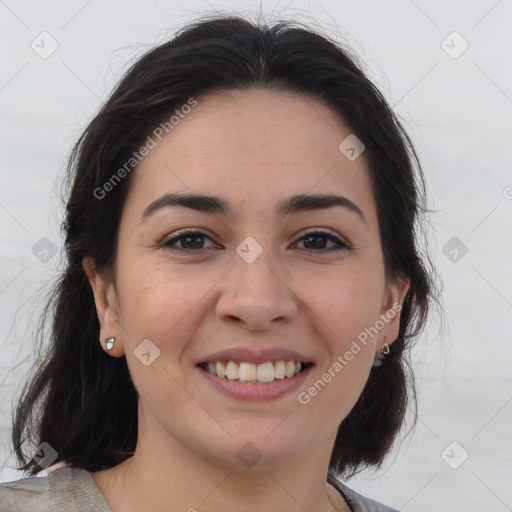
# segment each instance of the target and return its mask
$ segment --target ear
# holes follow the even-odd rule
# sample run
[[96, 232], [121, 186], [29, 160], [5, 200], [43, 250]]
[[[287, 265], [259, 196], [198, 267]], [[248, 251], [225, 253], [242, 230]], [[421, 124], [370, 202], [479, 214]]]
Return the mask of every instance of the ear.
[[405, 297], [410, 287], [410, 279], [403, 277], [398, 277], [392, 283], [387, 284], [383, 299], [379, 319], [384, 322], [384, 326], [379, 334], [379, 341], [377, 341], [377, 350], [379, 353], [385, 341], [389, 346], [395, 341], [399, 334], [400, 319], [400, 315]]
[[106, 351], [106, 338], [115, 337], [116, 341], [112, 350], [107, 352], [110, 355], [117, 357], [124, 355], [124, 351], [121, 336], [122, 331], [120, 321], [120, 316], [117, 295], [114, 284], [111, 279], [104, 273], [98, 273], [93, 259], [89, 257], [85, 257], [81, 262], [87, 276], [93, 292], [97, 314], [100, 325], [100, 337], [99, 341], [102, 348]]

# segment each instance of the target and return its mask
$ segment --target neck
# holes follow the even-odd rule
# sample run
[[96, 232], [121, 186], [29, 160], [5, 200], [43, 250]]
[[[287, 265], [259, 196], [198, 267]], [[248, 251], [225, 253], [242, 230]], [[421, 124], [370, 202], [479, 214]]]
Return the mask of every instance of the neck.
[[173, 509], [188, 512], [226, 512], [243, 510], [247, 512], [303, 512], [350, 511], [342, 497], [326, 480], [332, 442], [325, 442], [306, 450], [282, 463], [257, 470], [257, 464], [249, 469], [235, 469], [198, 453], [169, 438], [165, 444], [156, 442], [157, 436], [144, 436], [144, 431], [139, 431], [137, 448], [133, 457], [110, 469], [90, 474], [113, 512], [120, 510], [128, 512], [142, 510], [167, 511], [171, 503]]

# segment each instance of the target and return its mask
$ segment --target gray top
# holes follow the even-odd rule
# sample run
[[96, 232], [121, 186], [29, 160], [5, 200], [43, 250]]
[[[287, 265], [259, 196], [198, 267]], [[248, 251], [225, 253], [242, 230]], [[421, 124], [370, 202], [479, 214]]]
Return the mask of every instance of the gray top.
[[[83, 469], [69, 466], [55, 469], [48, 468], [48, 475], [43, 477], [35, 476], [0, 484], [0, 512], [94, 512], [112, 512], [93, 480], [89, 472]], [[394, 509], [364, 497], [348, 488], [335, 475], [329, 474], [328, 479], [329, 483], [338, 489], [353, 512], [399, 512]]]

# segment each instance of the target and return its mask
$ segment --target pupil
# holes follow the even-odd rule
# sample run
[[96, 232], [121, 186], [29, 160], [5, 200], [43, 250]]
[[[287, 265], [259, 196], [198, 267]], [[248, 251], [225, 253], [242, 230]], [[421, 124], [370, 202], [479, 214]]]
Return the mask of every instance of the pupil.
[[[319, 241], [319, 240], [325, 242], [325, 238], [321, 236], [310, 236], [305, 239], [305, 244], [307, 247], [307, 240], [313, 240], [316, 242], [312, 244], [318, 248], [318, 245], [315, 243]], [[319, 248], [323, 248], [323, 244], [320, 242], [321, 247]]]
[[[202, 236], [200, 235], [192, 235], [194, 236], [189, 236], [185, 237], [182, 241], [182, 246], [185, 245], [194, 245], [194, 243], [190, 244], [189, 243], [190, 240], [195, 240], [196, 242], [202, 238]], [[183, 247], [186, 248], [198, 248], [196, 247]]]

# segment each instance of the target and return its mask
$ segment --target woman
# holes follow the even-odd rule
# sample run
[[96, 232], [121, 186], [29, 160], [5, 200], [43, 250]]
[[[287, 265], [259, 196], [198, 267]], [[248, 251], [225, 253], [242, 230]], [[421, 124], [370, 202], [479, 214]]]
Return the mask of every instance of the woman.
[[[47, 357], [23, 393], [14, 419], [13, 446], [22, 467], [32, 477], [0, 485], [0, 510], [155, 511], [283, 511], [394, 511], [354, 492], [340, 480], [370, 466], [379, 467], [398, 434], [414, 387], [407, 385], [409, 347], [424, 326], [434, 289], [430, 259], [418, 251], [415, 235], [424, 192], [423, 175], [410, 140], [382, 96], [345, 49], [326, 38], [291, 22], [262, 27], [239, 17], [215, 17], [185, 27], [174, 39], [148, 52], [132, 66], [76, 144], [68, 166], [71, 184], [65, 219], [67, 267], [47, 307], [54, 307], [52, 335]], [[35, 441], [30, 455], [21, 450], [27, 434]], [[29, 420], [41, 409], [34, 431]], [[44, 467], [47, 476], [33, 478]]]

